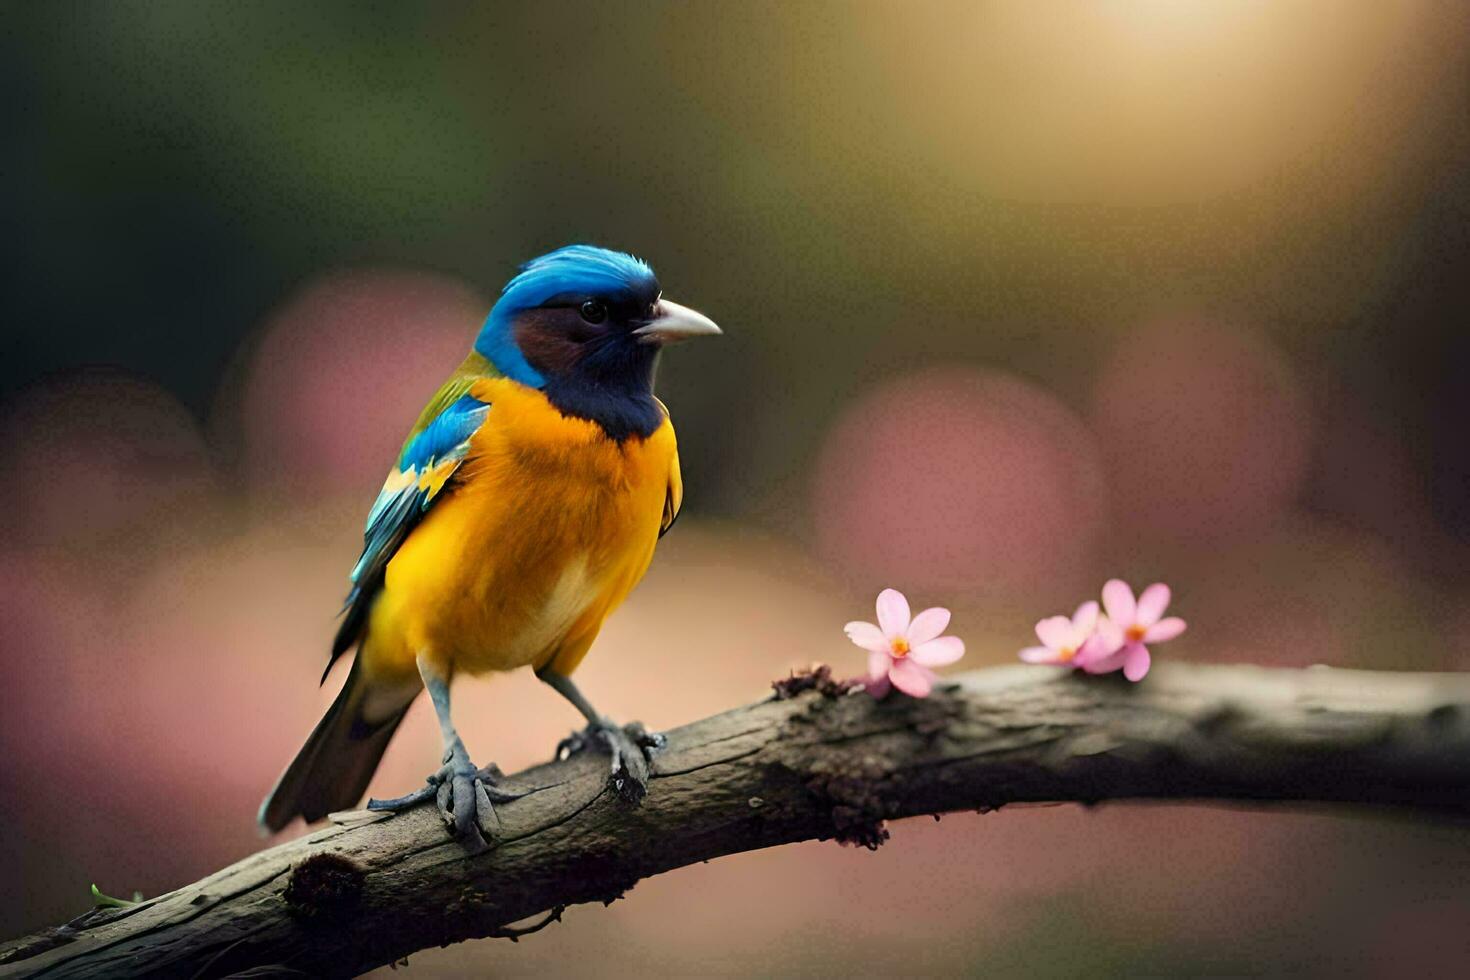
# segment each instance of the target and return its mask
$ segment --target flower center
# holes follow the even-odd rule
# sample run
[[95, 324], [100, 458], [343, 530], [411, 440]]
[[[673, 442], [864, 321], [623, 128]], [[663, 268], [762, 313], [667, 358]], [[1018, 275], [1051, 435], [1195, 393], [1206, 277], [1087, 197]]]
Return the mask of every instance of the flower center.
[[1071, 647], [1062, 647], [1057, 652], [1058, 659], [1062, 661], [1070, 661], [1075, 657], [1077, 650]]
[[1134, 643], [1142, 642], [1146, 633], [1146, 628], [1136, 624], [1127, 628], [1125, 632], [1125, 636], [1128, 641]]
[[902, 637], [891, 639], [891, 654], [894, 658], [899, 659], [906, 657], [910, 651], [910, 645], [908, 641]]

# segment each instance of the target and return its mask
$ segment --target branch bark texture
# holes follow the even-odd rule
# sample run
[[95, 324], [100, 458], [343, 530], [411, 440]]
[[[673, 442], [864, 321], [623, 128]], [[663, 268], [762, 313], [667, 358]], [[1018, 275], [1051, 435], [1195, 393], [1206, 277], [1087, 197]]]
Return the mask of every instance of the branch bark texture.
[[1162, 664], [1142, 684], [1018, 665], [957, 675], [925, 701], [893, 696], [882, 702], [811, 681], [787, 686], [787, 695], [740, 708], [671, 731], [642, 806], [629, 806], [606, 788], [606, 760], [593, 755], [536, 767], [512, 777], [509, 785], [534, 791], [499, 809], [505, 833], [497, 848], [472, 856], [450, 838], [431, 806], [396, 816], [350, 813], [308, 836], [261, 852], [181, 889], [124, 909], [99, 909], [63, 925], [0, 946], [0, 977], [178, 977], [354, 975], [429, 947], [487, 936], [514, 936], [509, 925], [577, 903], [614, 900], [644, 877], [723, 855], [818, 837], [875, 847], [885, 838], [884, 821], [913, 815], [996, 808], [1012, 803], [1138, 799], [1346, 805], [1392, 808], [1452, 819], [1470, 817], [1470, 675]]

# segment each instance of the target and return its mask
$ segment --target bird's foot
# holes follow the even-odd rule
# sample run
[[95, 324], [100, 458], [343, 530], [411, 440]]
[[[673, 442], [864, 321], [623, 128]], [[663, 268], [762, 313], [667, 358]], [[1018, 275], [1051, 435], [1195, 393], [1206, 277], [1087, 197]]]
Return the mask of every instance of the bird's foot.
[[639, 803], [647, 793], [650, 763], [654, 754], [667, 743], [663, 734], [649, 732], [637, 721], [621, 727], [609, 719], [602, 719], [562, 740], [557, 747], [555, 758], [561, 760], [589, 749], [605, 750], [610, 756], [609, 786], [621, 797], [631, 803]]
[[461, 744], [449, 751], [441, 768], [427, 778], [425, 787], [402, 797], [387, 800], [369, 799], [367, 810], [398, 812], [433, 799], [452, 834], [474, 852], [495, 844], [501, 833], [500, 822], [493, 805], [520, 799], [527, 793], [507, 790], [501, 785], [505, 777], [495, 764], [479, 769], [472, 763]]

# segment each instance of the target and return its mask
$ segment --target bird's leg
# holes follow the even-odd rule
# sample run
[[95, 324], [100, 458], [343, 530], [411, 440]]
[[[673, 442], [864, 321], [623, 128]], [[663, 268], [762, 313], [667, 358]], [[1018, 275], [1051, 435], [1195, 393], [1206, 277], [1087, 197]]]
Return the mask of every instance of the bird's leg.
[[647, 794], [649, 767], [653, 754], [665, 745], [664, 735], [646, 731], [641, 723], [635, 722], [622, 726], [599, 714], [587, 700], [570, 678], [549, 669], [537, 671], [537, 676], [568, 700], [588, 721], [587, 726], [564, 739], [558, 744], [555, 758], [563, 759], [592, 747], [598, 747], [607, 751], [610, 757], [609, 785], [624, 799], [637, 804]]
[[525, 794], [506, 791], [498, 785], [503, 775], [494, 764], [481, 770], [473, 764], [451, 718], [448, 678], [421, 656], [418, 661], [420, 673], [438, 717], [444, 750], [442, 767], [428, 777], [424, 788], [401, 798], [386, 800], [369, 800], [368, 810], [397, 811], [411, 807], [431, 798], [435, 799], [442, 816], [454, 834], [474, 850], [484, 849], [499, 836], [500, 825], [493, 804], [508, 802]]

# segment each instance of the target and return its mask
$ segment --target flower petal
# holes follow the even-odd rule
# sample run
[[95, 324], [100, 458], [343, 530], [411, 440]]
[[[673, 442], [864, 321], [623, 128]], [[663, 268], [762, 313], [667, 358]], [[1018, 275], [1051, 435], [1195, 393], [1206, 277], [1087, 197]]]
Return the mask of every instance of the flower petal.
[[1071, 635], [1072, 629], [1071, 620], [1065, 616], [1053, 616], [1039, 621], [1035, 627], [1036, 634], [1043, 644], [1056, 649], [1066, 646]]
[[1187, 624], [1183, 619], [1176, 617], [1169, 617], [1159, 621], [1147, 629], [1144, 636], [1145, 641], [1150, 643], [1167, 641], [1180, 635], [1186, 630]]
[[1151, 662], [1151, 656], [1146, 646], [1140, 643], [1128, 645], [1124, 652], [1125, 658], [1123, 672], [1127, 680], [1135, 682], [1141, 680], [1148, 672]]
[[1117, 670], [1125, 664], [1126, 656], [1126, 650], [1121, 648], [1108, 652], [1100, 652], [1088, 655], [1079, 654], [1075, 661], [1083, 670], [1090, 674], [1106, 674]]
[[909, 628], [911, 615], [909, 603], [902, 593], [894, 589], [884, 589], [878, 596], [876, 606], [879, 625], [886, 636], [890, 639], [904, 635]]
[[1145, 589], [1139, 598], [1136, 613], [1136, 623], [1146, 627], [1156, 624], [1167, 608], [1171, 599], [1171, 591], [1165, 583], [1154, 583]]
[[885, 671], [881, 676], [867, 679], [865, 683], [866, 688], [869, 694], [876, 699], [882, 699], [888, 694], [891, 688], [891, 683]]
[[1105, 584], [1102, 591], [1103, 604], [1110, 618], [1124, 628], [1133, 623], [1136, 610], [1136, 604], [1132, 590], [1122, 579], [1112, 579]]
[[889, 672], [888, 676], [894, 687], [906, 694], [918, 698], [926, 697], [932, 690], [933, 674], [914, 662], [906, 659], [895, 663]]
[[888, 641], [879, 628], [873, 624], [861, 621], [848, 622], [844, 627], [844, 631], [851, 641], [858, 646], [871, 651], [887, 651], [889, 647]]
[[1094, 601], [1088, 601], [1079, 606], [1070, 620], [1069, 637], [1066, 645], [1074, 649], [1079, 649], [1093, 633], [1098, 619], [1099, 612], [1098, 603]]
[[868, 676], [870, 681], [880, 677], [886, 677], [892, 662], [891, 656], [883, 652], [871, 651], [868, 658]]
[[[1089, 662], [1112, 656], [1120, 650], [1124, 643], [1124, 636], [1110, 620], [1104, 619], [1099, 627], [1078, 649], [1076, 660], [1083, 665]], [[1106, 623], [1106, 628], [1101, 624]]]
[[932, 607], [921, 612], [914, 617], [908, 628], [907, 638], [911, 646], [916, 647], [928, 642], [942, 635], [950, 620], [951, 614], [947, 608], [939, 607]]
[[1021, 660], [1030, 663], [1061, 663], [1056, 650], [1045, 646], [1034, 646], [1019, 650], [1018, 655]]
[[931, 667], [941, 666], [953, 663], [961, 658], [965, 652], [964, 642], [955, 636], [945, 636], [928, 641], [913, 648], [909, 655], [912, 660], [922, 666]]

